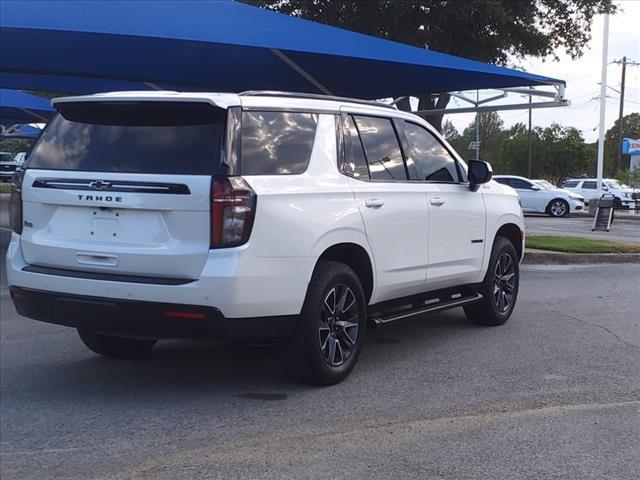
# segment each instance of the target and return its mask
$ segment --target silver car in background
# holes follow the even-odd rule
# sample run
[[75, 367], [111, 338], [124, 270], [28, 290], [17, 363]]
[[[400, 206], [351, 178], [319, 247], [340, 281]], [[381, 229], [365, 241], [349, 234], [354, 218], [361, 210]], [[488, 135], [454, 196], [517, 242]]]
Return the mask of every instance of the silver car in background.
[[557, 188], [547, 181], [541, 181], [531, 180], [524, 177], [508, 175], [496, 175], [492, 178], [500, 183], [507, 185], [515, 189], [519, 196], [522, 209], [524, 213], [545, 213], [553, 217], [563, 217], [576, 212], [580, 212], [584, 210], [584, 199], [581, 195], [562, 189]]

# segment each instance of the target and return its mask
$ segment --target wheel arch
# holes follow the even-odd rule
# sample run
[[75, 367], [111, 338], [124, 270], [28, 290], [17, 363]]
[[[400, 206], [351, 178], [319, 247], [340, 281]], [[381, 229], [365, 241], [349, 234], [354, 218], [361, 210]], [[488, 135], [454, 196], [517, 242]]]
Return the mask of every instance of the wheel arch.
[[524, 246], [523, 244], [522, 231], [518, 225], [514, 223], [505, 223], [498, 229], [494, 238], [492, 245], [495, 243], [495, 239], [500, 236], [507, 238], [514, 246], [518, 255], [518, 258], [522, 259]]
[[343, 242], [331, 246], [325, 249], [318, 258], [316, 265], [317, 267], [319, 261], [328, 260], [336, 261], [344, 264], [351, 268], [357, 275], [362, 285], [366, 297], [367, 303], [371, 299], [374, 285], [374, 268], [369, 254], [365, 248], [358, 244], [349, 242]]

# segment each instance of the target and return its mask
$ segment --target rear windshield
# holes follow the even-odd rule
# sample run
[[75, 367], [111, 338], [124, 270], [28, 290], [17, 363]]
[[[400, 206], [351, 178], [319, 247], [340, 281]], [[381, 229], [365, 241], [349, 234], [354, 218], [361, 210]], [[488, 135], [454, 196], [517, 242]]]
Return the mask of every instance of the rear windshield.
[[50, 122], [29, 156], [28, 168], [104, 172], [123, 172], [127, 173], [219, 175], [228, 173], [221, 154], [226, 115], [225, 111], [204, 103], [172, 102], [105, 102], [101, 103], [80, 103], [63, 105], [60, 113]]

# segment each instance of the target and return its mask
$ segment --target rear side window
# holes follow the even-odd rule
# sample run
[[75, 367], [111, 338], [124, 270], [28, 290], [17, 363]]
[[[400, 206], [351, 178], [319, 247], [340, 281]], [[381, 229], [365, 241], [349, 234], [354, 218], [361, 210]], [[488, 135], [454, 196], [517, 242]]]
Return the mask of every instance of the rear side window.
[[444, 182], [458, 182], [459, 178], [455, 160], [439, 140], [429, 131], [421, 126], [408, 122], [404, 122], [404, 128], [405, 134], [410, 144], [413, 158], [417, 174], [417, 179], [421, 181]]
[[314, 142], [318, 118], [318, 114], [287, 112], [245, 111], [242, 114], [240, 166], [243, 175], [270, 175], [299, 174], [305, 171], [309, 163]]
[[597, 187], [597, 182], [589, 181], [585, 181], [582, 186], [583, 189], [596, 189]]
[[530, 189], [532, 188], [532, 184], [523, 180], [515, 178], [512, 178], [510, 181], [511, 186], [516, 189]]
[[114, 172], [164, 174], [226, 174], [227, 170], [221, 161], [222, 140], [226, 119], [225, 111], [204, 103], [152, 102], [86, 102], [62, 105], [60, 114], [56, 115], [42, 134], [29, 156], [28, 168], [101, 172]]
[[495, 178], [494, 176], [494, 180], [499, 183], [509, 186], [511, 186], [511, 183], [509, 178]]
[[356, 127], [352, 116], [347, 114], [345, 122], [345, 161], [342, 168], [343, 173], [358, 179], [369, 179], [369, 172], [363, 147]]
[[354, 118], [364, 149], [369, 168], [371, 179], [386, 180], [407, 180], [407, 176], [404, 161], [395, 130], [391, 120], [386, 118], [363, 116], [355, 116]]
[[563, 186], [567, 188], [574, 188], [578, 186], [579, 181], [566, 181]]

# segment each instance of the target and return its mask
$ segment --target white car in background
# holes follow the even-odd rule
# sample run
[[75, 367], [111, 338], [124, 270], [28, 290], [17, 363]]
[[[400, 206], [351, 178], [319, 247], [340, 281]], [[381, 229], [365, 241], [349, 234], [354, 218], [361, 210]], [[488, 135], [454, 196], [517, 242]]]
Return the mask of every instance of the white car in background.
[[548, 182], [531, 180], [523, 177], [506, 175], [497, 175], [492, 177], [498, 182], [511, 187], [515, 189], [519, 196], [523, 212], [528, 213], [545, 213], [554, 217], [563, 217], [576, 212], [584, 211], [584, 199], [582, 196], [569, 191], [557, 188]]
[[533, 182], [538, 185], [544, 189], [551, 191], [562, 191], [568, 194], [576, 203], [575, 209], [572, 209], [570, 213], [576, 213], [574, 212], [584, 211], [586, 203], [585, 199], [582, 195], [578, 194], [557, 186], [550, 182], [546, 180], [540, 179], [534, 179]]
[[16, 154], [14, 159], [17, 164], [21, 167], [24, 163], [26, 159], [26, 152], [20, 152]]
[[[619, 207], [634, 209], [640, 201], [640, 190], [621, 183], [615, 179], [603, 179], [603, 194], [610, 194], [615, 196], [614, 206]], [[597, 178], [583, 178], [581, 179], [568, 179], [563, 184], [563, 188], [573, 193], [582, 195], [588, 204], [590, 200], [596, 198], [597, 186]]]

